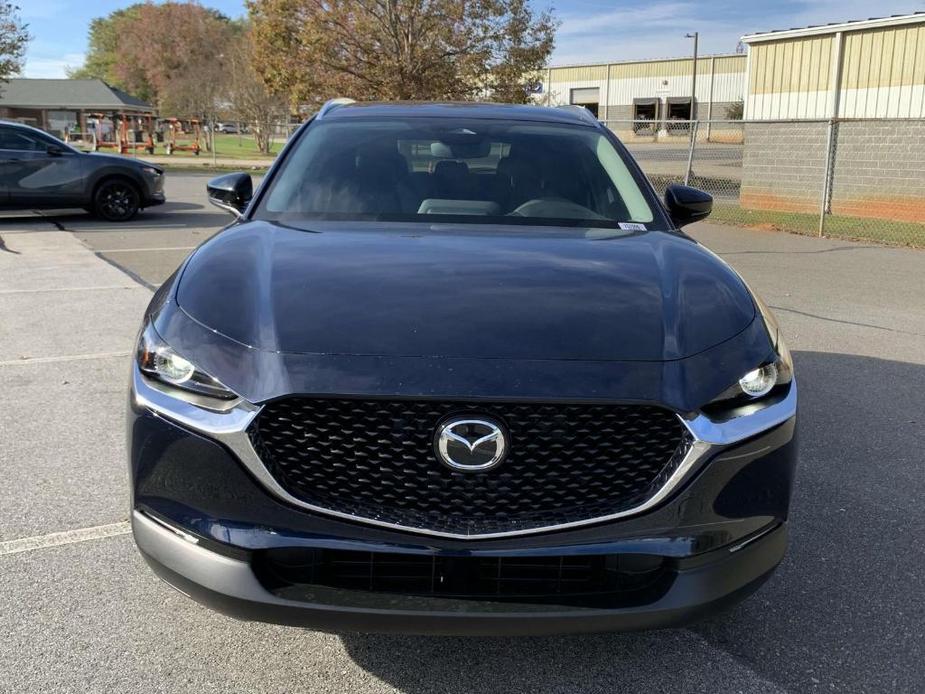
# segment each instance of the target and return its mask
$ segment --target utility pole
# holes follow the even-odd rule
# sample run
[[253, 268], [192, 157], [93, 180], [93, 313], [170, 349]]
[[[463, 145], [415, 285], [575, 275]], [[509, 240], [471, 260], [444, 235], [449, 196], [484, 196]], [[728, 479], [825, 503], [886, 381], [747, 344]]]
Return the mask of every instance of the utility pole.
[[693, 56], [692, 79], [691, 105], [690, 112], [690, 120], [696, 120], [696, 94], [697, 72], [698, 48], [699, 32], [685, 34], [685, 38], [693, 38]]
[[684, 185], [689, 185], [691, 179], [695, 145], [697, 134], [698, 124], [696, 110], [697, 103], [696, 98], [698, 48], [699, 32], [685, 34], [685, 38], [693, 38], [693, 44], [692, 86], [690, 108], [689, 132], [690, 136], [688, 161], [684, 181]]

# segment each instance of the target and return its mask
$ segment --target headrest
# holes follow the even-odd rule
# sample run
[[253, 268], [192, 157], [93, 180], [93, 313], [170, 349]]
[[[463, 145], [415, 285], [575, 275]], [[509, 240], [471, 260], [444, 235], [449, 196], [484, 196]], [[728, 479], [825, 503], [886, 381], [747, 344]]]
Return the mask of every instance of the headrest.
[[449, 160], [441, 160], [432, 165], [432, 173], [436, 176], [441, 178], [454, 179], [462, 178], [468, 175], [469, 169], [467, 163]]

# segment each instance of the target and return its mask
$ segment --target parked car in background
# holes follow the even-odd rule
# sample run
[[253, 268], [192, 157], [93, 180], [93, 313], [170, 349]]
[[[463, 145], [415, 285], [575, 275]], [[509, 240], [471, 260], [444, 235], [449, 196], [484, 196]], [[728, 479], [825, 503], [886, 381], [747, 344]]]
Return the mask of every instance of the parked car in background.
[[134, 538], [152, 569], [186, 595], [234, 616], [330, 630], [489, 634], [493, 635], [650, 628], [681, 624], [729, 606], [757, 589], [784, 557], [794, 464], [797, 388], [789, 353], [772, 314], [728, 265], [680, 229], [710, 214], [711, 196], [690, 187], [670, 185], [662, 202], [622, 144], [584, 109], [482, 104], [330, 104], [293, 136], [256, 193], [246, 172], [210, 181], [209, 200], [235, 215], [235, 222], [199, 247], [155, 294], [144, 318], [133, 366], [129, 426]]
[[236, 134], [240, 131], [236, 123], [220, 122], [215, 125], [216, 132], [227, 134]]
[[140, 160], [114, 155], [82, 152], [41, 130], [15, 122], [0, 121], [0, 209], [36, 209], [83, 208], [108, 221], [128, 221], [141, 209], [164, 203], [164, 170], [156, 165]]

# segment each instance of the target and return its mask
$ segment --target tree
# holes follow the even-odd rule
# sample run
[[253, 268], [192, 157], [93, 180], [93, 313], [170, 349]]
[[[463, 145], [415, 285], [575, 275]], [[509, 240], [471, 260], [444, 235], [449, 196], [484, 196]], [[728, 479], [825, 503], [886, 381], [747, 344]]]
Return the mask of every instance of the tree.
[[116, 11], [105, 17], [93, 20], [90, 29], [90, 48], [84, 66], [69, 73], [70, 77], [97, 77], [138, 97], [154, 102], [163, 112], [186, 116], [204, 116], [217, 110], [215, 103], [226, 86], [219, 56], [240, 31], [239, 27], [217, 11], [205, 8], [191, 1], [186, 2], [140, 3]]
[[250, 126], [259, 152], [269, 154], [274, 124], [288, 115], [286, 99], [271, 93], [254, 68], [253, 53], [254, 45], [252, 32], [248, 31], [235, 42], [226, 56], [231, 75], [229, 96], [229, 104], [237, 120], [245, 122]]
[[[84, 66], [70, 73], [70, 77], [98, 77], [132, 94], [155, 104], [162, 114], [197, 118], [211, 124], [227, 96], [229, 77], [221, 57], [240, 33], [241, 27], [220, 13], [191, 1], [170, 1], [160, 4], [149, 2], [133, 5], [93, 21], [90, 30], [90, 49]], [[207, 148], [213, 147], [212, 128], [208, 131]]]
[[91, 21], [89, 31], [88, 50], [83, 67], [67, 70], [68, 77], [75, 79], [85, 79], [98, 78], [114, 86], [130, 91], [136, 96], [144, 100], [154, 100], [155, 95], [140, 66], [135, 66], [133, 73], [124, 78], [126, 66], [119, 64], [126, 59], [121, 53], [124, 43], [126, 33], [137, 19], [142, 4], [136, 4], [113, 12], [105, 17], [96, 18]]
[[508, 13], [504, 19], [489, 75], [489, 92], [493, 100], [502, 102], [527, 103], [542, 85], [542, 72], [554, 47], [554, 36], [556, 25], [549, 11], [535, 18], [526, 0], [510, 0]]
[[536, 15], [526, 0], [247, 0], [254, 31], [256, 69], [273, 91], [288, 93], [295, 102], [318, 101], [341, 94], [360, 99], [489, 99], [525, 102], [536, 85], [534, 77], [545, 64], [553, 48], [556, 23], [548, 10]]
[[31, 37], [27, 30], [27, 26], [21, 22], [18, 14], [19, 8], [6, 0], [0, 0], [0, 81], [6, 81], [10, 76], [19, 72], [22, 68], [26, 47]]
[[725, 117], [730, 120], [742, 120], [744, 117], [744, 99], [740, 98], [738, 100], [733, 102], [726, 106], [725, 111]]

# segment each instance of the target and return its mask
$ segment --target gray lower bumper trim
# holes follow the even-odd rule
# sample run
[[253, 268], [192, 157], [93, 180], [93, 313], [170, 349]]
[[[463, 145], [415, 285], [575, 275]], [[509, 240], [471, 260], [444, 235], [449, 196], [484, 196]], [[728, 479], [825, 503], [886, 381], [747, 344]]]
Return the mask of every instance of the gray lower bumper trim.
[[369, 594], [375, 602], [358, 605], [353, 591], [326, 591], [327, 599], [314, 602], [288, 601], [269, 592], [259, 582], [248, 563], [208, 550], [164, 524], [135, 510], [131, 519], [136, 543], [156, 573], [187, 596], [233, 617], [340, 632], [353, 631], [442, 634], [511, 635], [645, 629], [680, 625], [738, 601], [757, 588], [779, 562], [786, 548], [786, 528], [782, 526], [734, 553], [724, 549], [717, 550], [712, 561], [694, 566], [680, 573], [669, 591], [654, 603], [618, 609], [598, 609], [488, 603], [450, 599], [417, 598], [413, 596]]
[[132, 513], [132, 528], [136, 544], [142, 552], [172, 571], [207, 589], [228, 596], [245, 600], [284, 605], [293, 603], [280, 599], [264, 589], [257, 580], [248, 563], [220, 555], [185, 539], [137, 510]]

